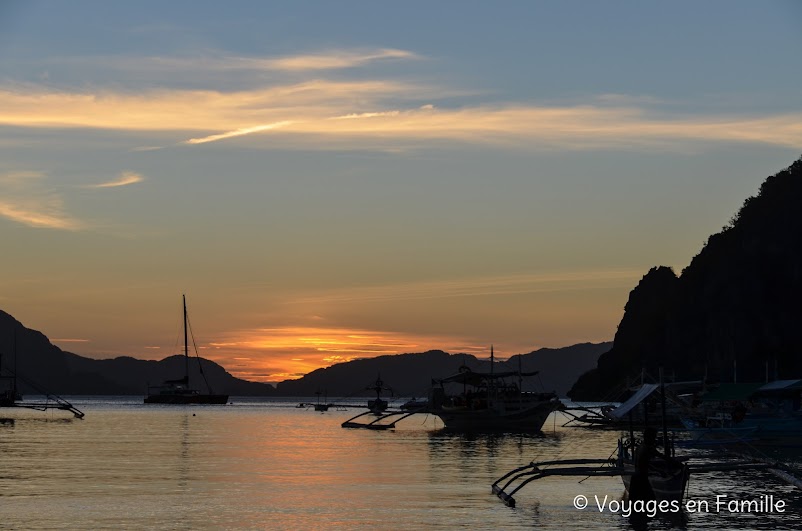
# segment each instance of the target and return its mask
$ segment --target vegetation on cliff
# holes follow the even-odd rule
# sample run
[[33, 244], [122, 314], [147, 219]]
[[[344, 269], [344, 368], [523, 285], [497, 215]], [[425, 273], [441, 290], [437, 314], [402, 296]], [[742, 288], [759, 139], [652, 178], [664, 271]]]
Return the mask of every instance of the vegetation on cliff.
[[667, 374], [679, 380], [707, 379], [721, 381], [761, 381], [767, 378], [802, 378], [802, 221], [802, 157], [784, 170], [766, 179], [756, 196], [748, 198], [722, 231], [710, 237], [701, 251], [679, 277], [668, 267], [657, 267], [650, 270], [631, 293], [611, 350], [600, 357], [597, 368], [583, 375], [568, 394], [576, 400], [612, 399], [611, 393], [625, 381], [635, 379], [643, 370], [655, 376], [662, 365]]

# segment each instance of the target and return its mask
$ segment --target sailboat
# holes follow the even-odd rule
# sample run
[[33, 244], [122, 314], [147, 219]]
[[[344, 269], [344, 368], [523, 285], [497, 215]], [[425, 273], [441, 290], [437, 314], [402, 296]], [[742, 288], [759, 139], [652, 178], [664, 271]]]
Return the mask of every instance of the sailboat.
[[161, 386], [148, 386], [148, 393], [143, 402], [147, 404], [227, 404], [229, 396], [222, 394], [214, 394], [205, 378], [199, 358], [198, 359], [200, 371], [203, 377], [209, 392], [205, 394], [189, 386], [189, 361], [188, 338], [188, 321], [186, 301], [186, 297], [182, 294], [183, 304], [183, 320], [184, 342], [185, 372], [183, 378], [165, 381]]

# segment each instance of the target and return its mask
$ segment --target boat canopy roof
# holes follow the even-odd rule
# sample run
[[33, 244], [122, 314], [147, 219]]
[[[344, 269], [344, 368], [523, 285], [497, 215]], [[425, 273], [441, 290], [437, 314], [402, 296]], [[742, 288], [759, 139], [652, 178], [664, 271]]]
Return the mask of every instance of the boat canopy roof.
[[754, 395], [767, 397], [774, 396], [797, 394], [802, 390], [802, 380], [776, 380], [776, 381], [765, 384], [759, 387], [754, 393]]
[[610, 412], [609, 414], [615, 418], [618, 419], [622, 418], [633, 410], [638, 405], [651, 395], [656, 390], [659, 388], [659, 384], [645, 384], [640, 387], [636, 393], [618, 407]]
[[764, 384], [760, 383], [721, 383], [714, 389], [704, 394], [700, 399], [705, 402], [724, 401], [746, 401]]
[[512, 371], [485, 373], [475, 372], [465, 366], [456, 374], [445, 378], [433, 380], [436, 383], [442, 384], [449, 383], [457, 383], [478, 386], [486, 381], [518, 376], [527, 377], [537, 375], [539, 371], [528, 372]]
[[777, 380], [763, 385], [758, 389], [761, 391], [766, 391], [778, 389], [783, 389], [802, 388], [802, 379], [798, 379], [794, 380]]

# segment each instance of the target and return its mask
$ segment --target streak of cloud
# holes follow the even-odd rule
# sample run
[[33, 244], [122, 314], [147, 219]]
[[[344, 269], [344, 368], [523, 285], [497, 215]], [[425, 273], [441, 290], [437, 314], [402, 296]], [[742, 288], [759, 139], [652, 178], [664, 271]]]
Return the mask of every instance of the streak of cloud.
[[358, 52], [342, 50], [338, 50], [315, 54], [302, 55], [268, 60], [264, 63], [270, 68], [280, 70], [298, 71], [340, 69], [357, 67], [377, 60], [396, 59], [415, 59], [420, 57], [409, 51], [394, 49], [381, 49], [371, 52]]
[[193, 138], [183, 142], [186, 144], [201, 144], [251, 134], [280, 128], [294, 123], [290, 121], [282, 121], [275, 123], [249, 127], [212, 135], [200, 138]]
[[599, 289], [633, 285], [643, 274], [643, 268], [633, 269], [523, 274], [416, 282], [380, 286], [354, 287], [295, 299], [292, 304], [316, 304], [338, 302], [389, 302], [403, 300], [421, 300], [460, 297], [470, 297], [537, 293], [572, 290]]
[[141, 182], [145, 179], [143, 176], [137, 173], [129, 171], [121, 173], [118, 178], [111, 181], [87, 186], [90, 188], [111, 188], [125, 186]]
[[272, 57], [258, 57], [236, 56], [210, 51], [193, 56], [112, 57], [108, 56], [72, 57], [60, 57], [50, 60], [60, 65], [69, 64], [78, 67], [102, 67], [127, 71], [152, 72], [223, 72], [246, 71], [263, 72], [267, 71], [288, 72], [308, 72], [346, 69], [366, 66], [372, 63], [391, 60], [420, 60], [421, 56], [407, 50], [387, 48], [377, 49], [341, 49], [323, 50], [318, 52]]
[[63, 127], [162, 132], [223, 131], [185, 139], [181, 144], [203, 144], [231, 138], [271, 133], [271, 142], [281, 141], [283, 147], [330, 149], [321, 139], [338, 141], [338, 148], [386, 147], [386, 143], [418, 143], [434, 140], [542, 150], [615, 149], [634, 147], [669, 147], [701, 142], [759, 143], [796, 148], [802, 144], [802, 112], [759, 116], [719, 115], [678, 116], [658, 113], [645, 107], [594, 105], [554, 106], [522, 105], [470, 106], [446, 108], [423, 105], [404, 110], [397, 105], [391, 110], [382, 109], [387, 101], [430, 98], [437, 89], [383, 81], [337, 82], [316, 80], [292, 85], [280, 85], [264, 89], [234, 92], [159, 90], [134, 95], [120, 92], [81, 93], [52, 91], [29, 86], [25, 91], [0, 89], [0, 124], [25, 127]]
[[61, 196], [54, 190], [48, 188], [43, 183], [46, 176], [39, 172], [26, 171], [0, 174], [0, 216], [15, 222], [32, 227], [41, 228], [67, 230], [78, 230], [85, 228], [85, 224], [66, 213]]

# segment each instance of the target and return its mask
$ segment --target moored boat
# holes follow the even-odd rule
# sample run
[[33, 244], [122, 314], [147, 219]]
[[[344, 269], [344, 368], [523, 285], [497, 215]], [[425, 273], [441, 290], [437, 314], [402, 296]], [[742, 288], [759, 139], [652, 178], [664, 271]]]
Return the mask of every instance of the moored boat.
[[[522, 390], [523, 378], [536, 375], [538, 371], [526, 373], [520, 371], [494, 372], [494, 354], [491, 346], [491, 372], [487, 373], [475, 372], [466, 366], [462, 366], [457, 374], [434, 381], [435, 385], [430, 392], [427, 411], [439, 417], [447, 429], [462, 431], [540, 431], [543, 425], [550, 414], [562, 406], [555, 392], [526, 392]], [[447, 384], [462, 385], [462, 392], [450, 395], [445, 392]]]
[[[621, 476], [629, 501], [645, 503], [639, 510], [633, 506], [632, 517], [655, 516], [646, 509], [646, 501], [668, 502], [667, 507], [680, 507], [691, 474], [719, 471], [766, 470], [786, 482], [799, 487], [802, 483], [796, 476], [800, 472], [784, 463], [765, 459], [747, 458], [717, 462], [704, 461], [698, 464], [692, 462], [689, 456], [681, 457], [675, 456], [673, 441], [669, 440], [665, 417], [663, 413], [663, 435], [661, 444], [656, 439], [656, 429], [647, 427], [642, 440], [636, 440], [631, 427], [628, 439], [619, 439], [616, 457], [593, 459], [582, 458], [535, 462], [514, 469], [501, 477], [492, 484], [492, 490], [507, 506], [516, 506], [515, 494], [532, 481], [549, 476], [569, 476], [588, 477]], [[646, 399], [655, 389], [645, 387], [611, 414], [616, 418], [632, 417], [632, 410]], [[661, 384], [661, 405], [665, 410], [665, 387]]]
[[228, 394], [217, 394], [213, 393], [203, 374], [202, 366], [198, 357], [200, 372], [206, 382], [208, 393], [202, 393], [197, 389], [191, 388], [189, 379], [188, 319], [186, 298], [182, 295], [183, 305], [184, 356], [185, 362], [185, 375], [179, 379], [165, 381], [162, 385], [148, 387], [148, 393], [144, 400], [144, 404], [226, 404], [229, 398]]

